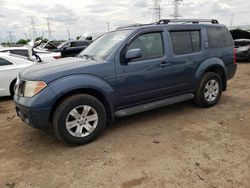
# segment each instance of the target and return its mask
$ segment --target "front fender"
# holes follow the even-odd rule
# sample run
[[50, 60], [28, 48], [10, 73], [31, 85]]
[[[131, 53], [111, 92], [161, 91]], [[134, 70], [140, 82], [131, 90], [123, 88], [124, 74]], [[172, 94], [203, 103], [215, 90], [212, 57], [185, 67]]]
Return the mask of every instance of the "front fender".
[[111, 106], [112, 105], [113, 105], [112, 101], [116, 101], [117, 100], [117, 96], [114, 90], [110, 84], [105, 80], [99, 77], [93, 75], [89, 75], [83, 74], [85, 75], [73, 75], [61, 78], [50, 83], [49, 86], [54, 92], [56, 97], [54, 100], [54, 102], [58, 100], [62, 96], [72, 91], [80, 89], [92, 89], [97, 91], [103, 94], [108, 102], [112, 102]]

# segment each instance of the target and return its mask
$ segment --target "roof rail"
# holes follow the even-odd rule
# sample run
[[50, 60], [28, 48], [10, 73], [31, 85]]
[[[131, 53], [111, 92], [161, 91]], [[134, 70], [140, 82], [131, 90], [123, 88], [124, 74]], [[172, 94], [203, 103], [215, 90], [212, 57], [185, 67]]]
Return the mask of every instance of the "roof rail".
[[145, 26], [155, 24], [157, 23], [142, 24], [140, 23], [136, 23], [134, 24], [133, 24], [122, 26], [116, 28], [116, 30], [121, 29], [133, 27]]
[[215, 19], [162, 19], [158, 21], [157, 24], [162, 24], [177, 23], [182, 22], [189, 23], [193, 23], [193, 24], [202, 22], [206, 22], [214, 24], [219, 24], [219, 22]]
[[144, 24], [136, 23], [134, 24], [133, 24], [122, 26], [117, 27], [116, 29], [122, 29], [132, 27], [138, 27], [143, 25]]

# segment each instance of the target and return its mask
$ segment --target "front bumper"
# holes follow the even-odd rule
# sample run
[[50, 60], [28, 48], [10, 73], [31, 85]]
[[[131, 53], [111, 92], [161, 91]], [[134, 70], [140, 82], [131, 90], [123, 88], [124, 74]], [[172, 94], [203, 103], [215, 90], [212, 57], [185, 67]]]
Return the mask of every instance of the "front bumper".
[[41, 129], [45, 129], [49, 128], [50, 122], [50, 115], [54, 97], [55, 99], [55, 95], [52, 90], [48, 87], [45, 88], [45, 89], [41, 91], [42, 92], [38, 94], [33, 97], [29, 98], [20, 96], [16, 94], [15, 96], [14, 94], [14, 98], [16, 105], [16, 110], [19, 117], [27, 124], [32, 126], [33, 127]]
[[48, 129], [49, 127], [49, 122], [50, 108], [40, 109], [32, 109], [26, 108], [20, 105], [16, 104], [16, 110], [17, 114], [21, 119], [23, 121], [27, 124], [35, 128], [42, 129]]

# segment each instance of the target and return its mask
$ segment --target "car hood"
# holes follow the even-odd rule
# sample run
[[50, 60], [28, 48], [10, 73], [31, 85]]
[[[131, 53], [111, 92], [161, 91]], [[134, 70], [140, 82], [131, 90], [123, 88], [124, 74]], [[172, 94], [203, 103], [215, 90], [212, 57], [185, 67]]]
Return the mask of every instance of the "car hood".
[[93, 68], [99, 64], [103, 64], [105, 62], [103, 61], [97, 61], [91, 60], [72, 57], [68, 57], [70, 58], [66, 58], [60, 59], [56, 61], [45, 63], [40, 63], [29, 67], [20, 73], [20, 79], [25, 80], [40, 80], [44, 81], [48, 83], [56, 79], [70, 75], [77, 74], [82, 74], [87, 73], [91, 74], [95, 68]]

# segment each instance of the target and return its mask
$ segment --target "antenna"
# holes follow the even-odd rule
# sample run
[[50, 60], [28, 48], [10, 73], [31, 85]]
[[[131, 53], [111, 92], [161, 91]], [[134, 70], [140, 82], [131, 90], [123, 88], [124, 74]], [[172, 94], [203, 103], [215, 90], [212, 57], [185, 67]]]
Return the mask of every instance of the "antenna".
[[153, 13], [153, 21], [158, 22], [161, 18], [161, 5], [160, 7], [161, 0], [153, 0], [153, 9], [152, 7]]
[[182, 16], [179, 12], [179, 8], [180, 4], [184, 1], [182, 0], [172, 0], [172, 3], [174, 7], [174, 11], [172, 15], [169, 15], [175, 18], [176, 19], [180, 18], [178, 17], [182, 17]]

